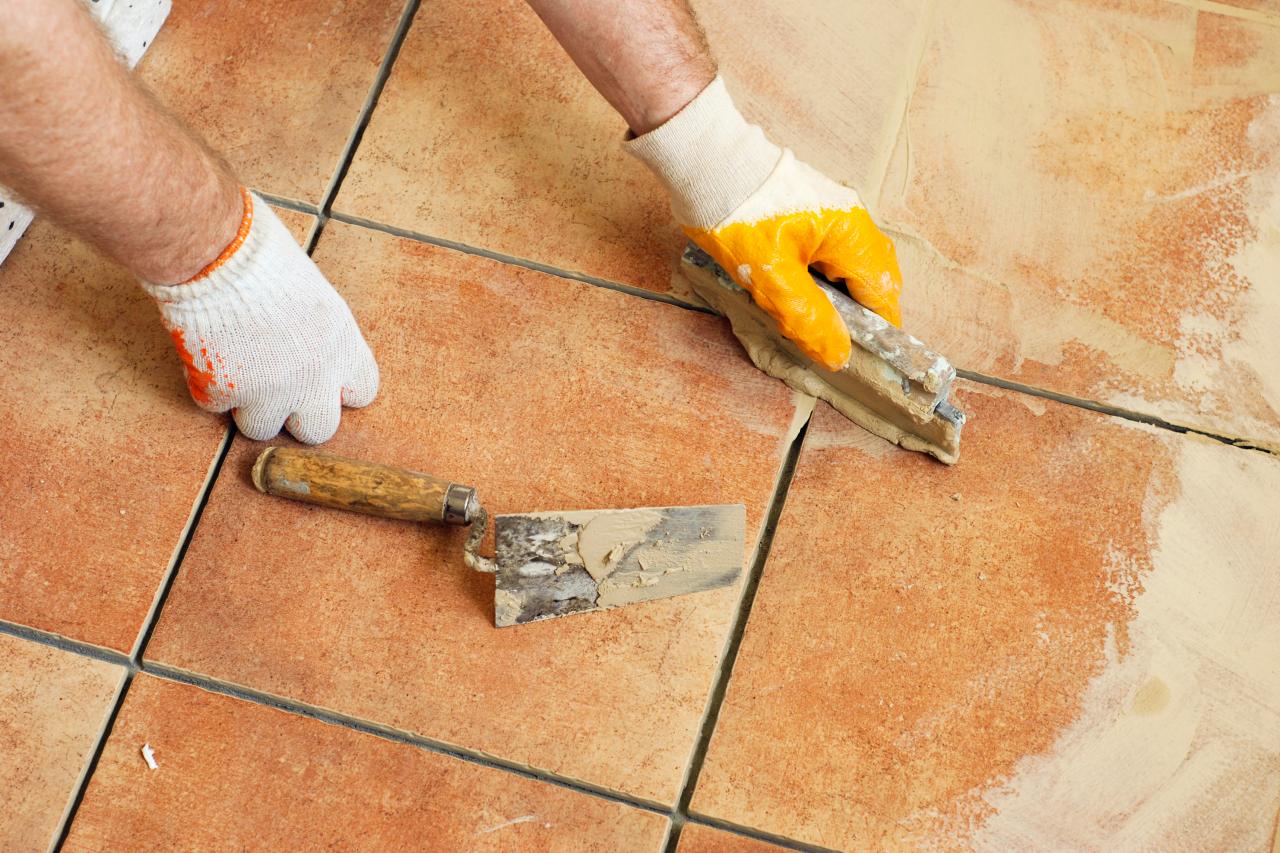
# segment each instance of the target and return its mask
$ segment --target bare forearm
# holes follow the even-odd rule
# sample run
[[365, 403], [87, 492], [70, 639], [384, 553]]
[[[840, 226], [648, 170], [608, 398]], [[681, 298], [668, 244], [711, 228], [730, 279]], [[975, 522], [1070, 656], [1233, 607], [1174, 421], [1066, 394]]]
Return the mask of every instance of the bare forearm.
[[7, 0], [0, 8], [0, 181], [33, 207], [67, 227], [147, 280], [173, 284], [194, 275], [232, 240], [242, 217], [242, 203], [237, 182], [211, 153], [147, 94], [112, 54], [109, 44], [76, 0]]
[[527, 0], [589, 80], [627, 122], [634, 134], [643, 134], [663, 123], [693, 99], [714, 77], [717, 69], [687, 0], [627, 0], [623, 2], [604, 0]]

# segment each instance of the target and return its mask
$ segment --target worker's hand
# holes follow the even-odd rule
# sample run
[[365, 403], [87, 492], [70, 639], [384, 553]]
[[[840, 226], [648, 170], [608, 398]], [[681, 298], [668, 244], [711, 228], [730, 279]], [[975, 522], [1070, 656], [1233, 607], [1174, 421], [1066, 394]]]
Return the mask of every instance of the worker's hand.
[[378, 367], [344, 299], [336, 292], [264, 201], [245, 193], [245, 217], [235, 242], [215, 261], [188, 283], [173, 285], [142, 284], [156, 300], [184, 366], [190, 395], [201, 408], [215, 412], [231, 411], [241, 432], [255, 441], [271, 438], [284, 426], [300, 441], [314, 445], [328, 440], [338, 429], [342, 405], [360, 407], [373, 401], [378, 384]]
[[751, 294], [757, 304], [777, 321], [780, 330], [808, 356], [834, 371], [846, 365], [852, 348], [849, 333], [829, 299], [815, 284], [807, 271], [810, 265], [829, 278], [843, 281], [854, 299], [895, 325], [900, 325], [899, 301], [902, 283], [893, 243], [875, 226], [856, 192], [831, 180], [768, 141], [758, 126], [748, 125], [734, 106], [719, 76], [700, 95], [662, 126], [625, 144], [628, 149], [654, 170], [670, 191], [673, 209], [686, 234]]

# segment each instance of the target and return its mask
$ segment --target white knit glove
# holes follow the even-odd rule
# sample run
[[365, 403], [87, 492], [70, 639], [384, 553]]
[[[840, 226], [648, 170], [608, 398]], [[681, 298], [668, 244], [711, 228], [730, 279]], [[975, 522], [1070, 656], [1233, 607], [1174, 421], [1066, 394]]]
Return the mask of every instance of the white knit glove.
[[361, 408], [374, 400], [379, 380], [377, 365], [348, 307], [264, 201], [245, 192], [245, 217], [236, 239], [220, 257], [189, 282], [176, 285], [142, 284], [156, 300], [184, 365], [190, 395], [201, 408], [217, 413], [231, 410], [239, 430], [254, 441], [272, 438], [284, 426], [300, 441], [314, 445], [328, 440], [338, 429], [342, 405]]

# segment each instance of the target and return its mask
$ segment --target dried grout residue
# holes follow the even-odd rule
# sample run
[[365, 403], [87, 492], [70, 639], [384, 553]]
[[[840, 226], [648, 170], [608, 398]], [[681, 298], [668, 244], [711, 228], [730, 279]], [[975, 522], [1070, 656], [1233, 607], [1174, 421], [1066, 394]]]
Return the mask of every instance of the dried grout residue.
[[887, 217], [908, 233], [904, 262], [909, 283], [903, 313], [911, 330], [941, 348], [928, 327], [972, 315], [982, 346], [958, 342], [957, 365], [1280, 447], [1280, 378], [1275, 370], [1280, 301], [1270, 283], [1280, 259], [1280, 103], [1270, 94], [1280, 90], [1280, 29], [1153, 0], [1052, 2], [1041, 0], [982, 0], [941, 11], [881, 203]]
[[1135, 615], [1127, 630], [1127, 650], [1108, 645], [1105, 669], [1087, 686], [1081, 712], [1048, 752], [1024, 758], [1010, 777], [982, 798], [993, 812], [973, 841], [978, 849], [1267, 849], [1280, 796], [1280, 670], [1274, 665], [1280, 649], [1280, 625], [1274, 617], [1280, 602], [1280, 529], [1275, 522], [1275, 495], [1280, 494], [1280, 464], [1205, 442], [1179, 441], [1172, 469], [1178, 484], [1168, 493], [1153, 479], [1145, 504], [1156, 532], [1155, 565], [1133, 603]]
[[[904, 845], [1058, 849], [1101, 847], [1117, 827], [1157, 848], [1251, 838], [1252, 818], [1280, 783], [1280, 675], [1258, 655], [1280, 638], [1261, 616], [1280, 601], [1277, 529], [1265, 523], [1269, 495], [1280, 493], [1280, 466], [1261, 456], [1009, 392], [961, 383], [965, 407], [973, 413], [966, 460], [950, 470], [898, 450], [877, 453], [845, 435], [856, 429], [822, 406], [811, 424], [693, 803], [696, 813], [835, 848]], [[1221, 825], [1202, 825], [1200, 803], [1214, 803], [1233, 773], [1252, 789], [1226, 807]], [[1241, 620], [1223, 637], [1208, 629], [1230, 614]]]

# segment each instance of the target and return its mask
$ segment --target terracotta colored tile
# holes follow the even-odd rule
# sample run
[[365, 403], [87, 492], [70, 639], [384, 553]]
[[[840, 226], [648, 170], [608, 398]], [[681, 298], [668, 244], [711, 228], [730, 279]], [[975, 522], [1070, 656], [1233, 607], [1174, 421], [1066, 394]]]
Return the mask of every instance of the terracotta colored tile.
[[[1273, 331], [1280, 319], [1280, 304], [1269, 284], [1280, 258], [1277, 199], [1280, 195], [1280, 103], [1269, 96], [1280, 84], [1280, 28], [1231, 19], [1156, 0], [1067, 2], [986, 0], [975, 4], [942, 4], [881, 200], [881, 210], [896, 228], [919, 236], [918, 249], [973, 287], [955, 298], [1008, 345], [958, 362], [965, 367], [1154, 414], [1189, 425], [1280, 446], [1280, 354]], [[908, 268], [906, 324], [916, 335], [931, 342], [959, 324], [945, 316], [951, 300], [921, 315], [916, 290], [941, 290]]]
[[190, 401], [180, 367], [152, 302], [128, 274], [48, 223], [38, 220], [0, 269], [0, 316], [9, 318], [0, 332], [0, 422], [0, 511], [4, 532], [0, 539], [0, 618], [128, 652], [138, 635], [226, 429], [222, 420], [198, 411]]
[[0, 635], [0, 780], [0, 850], [44, 850], [52, 844], [65, 811], [109, 715], [125, 672], [124, 668], [6, 635]]
[[962, 402], [972, 415], [961, 464], [949, 469], [872, 439], [825, 406], [817, 411], [806, 438], [693, 803], [693, 811], [799, 840], [844, 849], [910, 846], [1003, 849], [1261, 849], [1268, 839], [1280, 792], [1280, 626], [1273, 617], [1280, 595], [1279, 460], [1034, 398], [965, 383]]
[[316, 217], [310, 214], [280, 207], [272, 206], [273, 210], [295, 239], [300, 245], [304, 244], [316, 222]]
[[[198, 411], [190, 401], [179, 364], [153, 305], [129, 275], [46, 221], [35, 225], [0, 268], [0, 315], [11, 319], [0, 334], [0, 454], [7, 462], [0, 471], [0, 567], [0, 618], [125, 652], [132, 650], [227, 428], [224, 420]], [[314, 217], [277, 209], [295, 236], [305, 236]]]
[[685, 825], [681, 833], [677, 849], [678, 853], [774, 853], [783, 849], [775, 845], [728, 832], [696, 824], [690, 823]]
[[340, 162], [341, 156], [365, 103], [404, 6], [400, 0], [348, 0], [311, 3], [279, 1], [235, 4], [226, 0], [194, 0], [176, 3], [153, 48], [138, 66], [138, 73], [160, 100], [200, 134], [229, 161], [243, 182], [281, 196], [319, 203]]
[[[169, 849], [292, 849], [303, 839], [308, 848], [388, 850], [656, 851], [665, 835], [665, 819], [656, 814], [278, 710], [143, 675], [134, 680], [66, 841], [68, 850]], [[143, 743], [151, 744], [159, 768], [150, 771], [138, 751]]]
[[[207, 506], [147, 654], [160, 661], [663, 802], [675, 799], [738, 594], [732, 589], [502, 630], [492, 628], [493, 580], [462, 568], [462, 533], [307, 507], [256, 493], [247, 474], [261, 446], [237, 439]], [[427, 470], [475, 485], [490, 511], [744, 502], [750, 550], [788, 442], [794, 408], [790, 391], [752, 368], [718, 318], [338, 223], [329, 223], [315, 255], [358, 316], [383, 370], [379, 400], [369, 409], [348, 412], [330, 451]]]
[[[665, 193], [640, 164], [621, 152], [625, 123], [591, 87], [529, 8], [520, 0], [446, 1], [422, 5], [334, 207], [343, 212], [656, 291], [668, 291], [684, 239], [671, 221]], [[885, 167], [919, 48], [924, 2], [845, 3], [823, 0], [800, 17], [782, 0], [750, 6], [714, 0], [695, 4], [731, 86], [748, 115], [833, 176], [874, 192]]]

